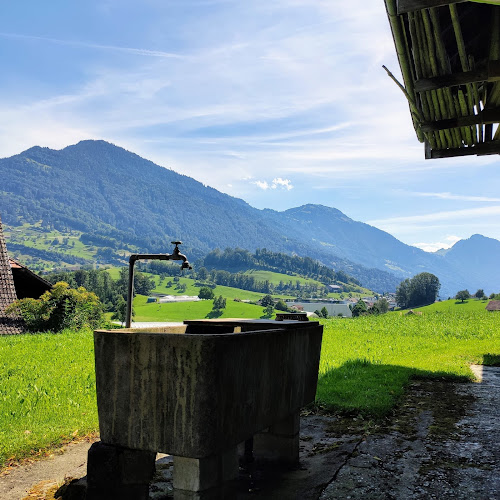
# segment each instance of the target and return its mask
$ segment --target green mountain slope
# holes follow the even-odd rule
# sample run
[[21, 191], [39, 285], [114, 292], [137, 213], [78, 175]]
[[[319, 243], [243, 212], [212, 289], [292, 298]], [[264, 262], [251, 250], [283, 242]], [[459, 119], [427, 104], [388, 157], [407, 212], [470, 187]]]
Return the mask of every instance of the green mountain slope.
[[[277, 251], [311, 256], [337, 269], [345, 268], [366, 286], [380, 291], [393, 289], [399, 280], [391, 274], [367, 269], [348, 260], [339, 258], [331, 251], [323, 251], [313, 243], [305, 244], [292, 233], [286, 234], [276, 227], [274, 222], [263, 217], [263, 212], [252, 207], [243, 201], [219, 192], [192, 179], [156, 165], [132, 153], [103, 141], [84, 141], [58, 151], [46, 148], [34, 147], [16, 156], [0, 160], [0, 175], [3, 181], [0, 191], [2, 216], [5, 223], [18, 227], [22, 224], [38, 224], [43, 231], [80, 232], [82, 241], [106, 249], [108, 256], [113, 251], [123, 250], [147, 252], [170, 252], [170, 240], [181, 239], [184, 243], [183, 249], [192, 261], [216, 248], [239, 247], [251, 250], [264, 247]], [[29, 255], [29, 249], [16, 247], [19, 252]]]
[[[242, 200], [223, 194], [192, 179], [159, 166], [132, 153], [103, 141], [83, 141], [58, 151], [35, 147], [10, 158], [0, 159], [0, 209], [4, 223], [22, 231], [23, 224], [38, 225], [39, 232], [58, 231], [61, 237], [78, 234], [79, 242], [86, 245], [85, 250], [73, 249], [73, 265], [77, 265], [90, 253], [103, 262], [118, 262], [128, 252], [167, 252], [171, 250], [170, 240], [179, 239], [184, 242], [183, 250], [192, 261], [202, 257], [215, 248], [241, 248], [253, 251], [259, 248], [312, 258], [337, 271], [343, 270], [369, 288], [378, 292], [394, 290], [401, 279], [425, 271], [435, 273], [442, 283], [441, 296], [454, 295], [458, 290], [483, 288], [486, 292], [498, 291], [500, 272], [498, 266], [486, 266], [471, 256], [487, 251], [489, 262], [496, 262], [500, 256], [500, 242], [492, 239], [492, 244], [486, 245], [477, 238], [466, 244], [467, 251], [460, 251], [461, 245], [446, 252], [431, 254], [405, 244], [381, 230], [351, 219], [336, 209], [317, 205], [307, 205], [282, 212], [255, 209]], [[25, 256], [35, 251], [18, 238], [11, 250]], [[69, 254], [69, 248], [46, 246], [37, 250]]]

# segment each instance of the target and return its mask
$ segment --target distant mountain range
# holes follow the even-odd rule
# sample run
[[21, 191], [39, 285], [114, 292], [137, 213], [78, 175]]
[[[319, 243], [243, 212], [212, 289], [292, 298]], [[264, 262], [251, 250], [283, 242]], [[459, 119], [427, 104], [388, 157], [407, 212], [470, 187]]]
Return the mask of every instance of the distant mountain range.
[[344, 270], [375, 291], [393, 291], [401, 279], [426, 271], [436, 274], [442, 283], [441, 296], [446, 297], [466, 288], [473, 292], [482, 287], [487, 293], [500, 291], [500, 269], [497, 264], [500, 256], [500, 242], [480, 235], [457, 242], [451, 249], [431, 254], [403, 243], [387, 233], [367, 224], [354, 221], [336, 209], [312, 204], [280, 212], [267, 209], [260, 211], [241, 200], [222, 193], [193, 179], [157, 165], [123, 149], [103, 141], [83, 141], [58, 151], [39, 147], [34, 147], [18, 155], [0, 160], [0, 213], [4, 222], [12, 226], [43, 221], [42, 225], [63, 231], [78, 230], [90, 241], [112, 253], [113, 249], [129, 247], [145, 252], [171, 252], [170, 240], [181, 239], [184, 243], [183, 250], [193, 262], [215, 248], [238, 247], [253, 251], [260, 248], [311, 257], [336, 270]]

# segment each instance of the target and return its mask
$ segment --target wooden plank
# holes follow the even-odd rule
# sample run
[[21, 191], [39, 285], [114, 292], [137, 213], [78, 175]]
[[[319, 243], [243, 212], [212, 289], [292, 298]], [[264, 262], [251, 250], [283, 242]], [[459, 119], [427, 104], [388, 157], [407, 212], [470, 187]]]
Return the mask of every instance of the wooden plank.
[[455, 157], [475, 155], [481, 156], [485, 155], [500, 154], [500, 141], [494, 141], [487, 143], [483, 143], [470, 147], [456, 148], [452, 149], [430, 150], [428, 153], [426, 149], [426, 159], [434, 159]]
[[455, 128], [465, 127], [480, 124], [500, 123], [500, 108], [495, 108], [493, 109], [486, 109], [475, 115], [471, 115], [448, 119], [441, 120], [430, 122], [425, 122], [421, 124], [421, 129], [424, 133]]
[[457, 3], [461, 3], [467, 0], [397, 0], [397, 5], [398, 15], [409, 12], [423, 9], [427, 8], [438, 7]]
[[490, 61], [487, 67], [482, 68], [472, 71], [463, 72], [417, 80], [414, 87], [416, 92], [422, 92], [460, 85], [482, 82], [484, 81], [493, 82], [500, 81], [500, 61]]

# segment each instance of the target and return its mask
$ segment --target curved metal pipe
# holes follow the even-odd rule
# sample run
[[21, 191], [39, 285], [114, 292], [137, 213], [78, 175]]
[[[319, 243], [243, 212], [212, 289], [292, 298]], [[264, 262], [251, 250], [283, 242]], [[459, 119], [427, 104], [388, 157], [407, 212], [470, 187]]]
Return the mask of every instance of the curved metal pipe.
[[127, 293], [127, 300], [126, 319], [125, 324], [126, 328], [131, 328], [132, 308], [133, 295], [134, 273], [134, 265], [137, 260], [182, 260], [181, 269], [192, 269], [192, 267], [189, 263], [186, 256], [180, 253], [178, 245], [183, 243], [180, 241], [173, 241], [175, 242], [170, 242], [176, 246], [171, 254], [131, 254], [129, 260], [129, 277]]

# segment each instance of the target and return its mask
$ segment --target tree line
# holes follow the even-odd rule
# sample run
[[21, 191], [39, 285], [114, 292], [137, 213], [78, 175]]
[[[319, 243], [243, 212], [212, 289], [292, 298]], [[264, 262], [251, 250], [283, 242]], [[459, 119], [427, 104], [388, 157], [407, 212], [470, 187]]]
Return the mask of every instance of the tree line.
[[329, 284], [333, 284], [337, 282], [346, 283], [361, 286], [359, 281], [342, 270], [337, 271], [320, 263], [310, 257], [301, 257], [268, 250], [265, 248], [256, 250], [253, 254], [247, 250], [239, 248], [227, 248], [223, 251], [217, 249], [213, 250], [203, 259], [199, 260], [199, 265], [211, 269], [216, 269], [230, 271], [244, 271], [252, 269], [256, 269], [273, 271], [279, 273], [292, 275], [297, 274]]
[[[117, 280], [113, 280], [107, 270], [81, 270], [70, 272], [49, 273], [45, 278], [46, 280], [53, 284], [60, 282], [65, 282], [72, 288], [76, 289], [83, 286], [87, 291], [95, 293], [100, 300], [105, 311], [116, 311], [123, 307], [123, 302], [126, 301], [128, 288], [128, 267], [122, 267], [119, 271], [119, 276]], [[134, 293], [148, 296], [155, 287], [155, 283], [153, 278], [141, 272], [134, 273]]]

